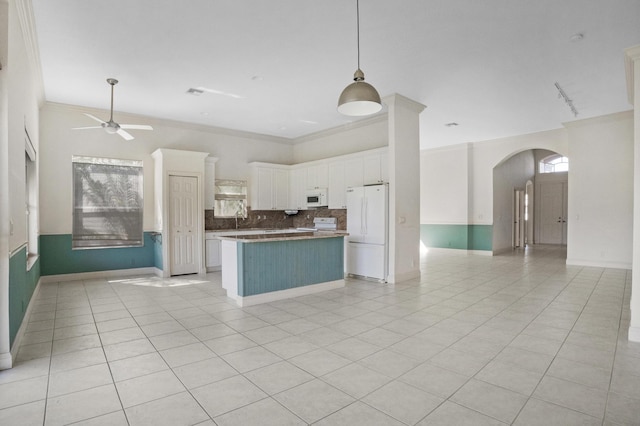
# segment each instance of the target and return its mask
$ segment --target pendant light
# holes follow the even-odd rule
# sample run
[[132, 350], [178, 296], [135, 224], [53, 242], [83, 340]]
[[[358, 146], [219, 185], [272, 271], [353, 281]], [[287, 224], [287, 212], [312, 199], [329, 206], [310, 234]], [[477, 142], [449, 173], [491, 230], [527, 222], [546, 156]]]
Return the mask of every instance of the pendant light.
[[338, 112], [350, 116], [363, 116], [373, 114], [379, 112], [382, 108], [380, 97], [378, 93], [374, 87], [364, 81], [364, 74], [360, 68], [359, 6], [359, 0], [356, 0], [357, 22], [357, 61], [358, 67], [354, 74], [354, 82], [347, 86], [340, 95], [338, 103]]

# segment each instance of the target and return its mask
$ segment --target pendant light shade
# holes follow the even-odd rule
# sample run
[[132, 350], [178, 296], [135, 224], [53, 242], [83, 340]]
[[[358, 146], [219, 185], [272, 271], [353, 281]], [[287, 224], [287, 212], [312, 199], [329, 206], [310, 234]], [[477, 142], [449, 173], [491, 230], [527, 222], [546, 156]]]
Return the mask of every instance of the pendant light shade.
[[364, 74], [360, 68], [359, 26], [359, 0], [356, 0], [357, 14], [357, 59], [358, 67], [354, 75], [354, 82], [347, 86], [340, 95], [338, 103], [338, 112], [350, 116], [363, 116], [373, 114], [379, 112], [382, 108], [380, 96], [375, 88], [364, 80]]
[[351, 116], [363, 116], [373, 114], [380, 111], [382, 108], [380, 96], [374, 87], [364, 81], [364, 73], [358, 68], [354, 74], [354, 82], [347, 86], [340, 95], [338, 105], [338, 111], [343, 114]]

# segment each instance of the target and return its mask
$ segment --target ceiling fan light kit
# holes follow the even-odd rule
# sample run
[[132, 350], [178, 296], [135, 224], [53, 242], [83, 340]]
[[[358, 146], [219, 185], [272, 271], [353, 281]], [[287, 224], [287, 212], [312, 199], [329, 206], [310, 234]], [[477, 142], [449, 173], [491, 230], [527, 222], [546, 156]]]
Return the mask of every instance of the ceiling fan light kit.
[[111, 86], [111, 97], [110, 116], [109, 121], [106, 122], [88, 113], [83, 113], [88, 117], [100, 123], [100, 126], [74, 128], [74, 130], [80, 130], [102, 128], [109, 134], [117, 134], [127, 141], [135, 139], [132, 135], [125, 131], [124, 129], [140, 130], [153, 130], [152, 126], [147, 125], [119, 124], [113, 121], [113, 103], [114, 87], [119, 81], [113, 78], [109, 78], [105, 81]]
[[360, 67], [359, 5], [359, 0], [356, 0], [357, 24], [357, 61], [358, 67], [354, 74], [354, 82], [347, 86], [340, 95], [338, 103], [338, 112], [350, 116], [363, 116], [373, 114], [379, 112], [382, 108], [380, 96], [375, 88], [370, 84], [365, 82], [364, 74]]

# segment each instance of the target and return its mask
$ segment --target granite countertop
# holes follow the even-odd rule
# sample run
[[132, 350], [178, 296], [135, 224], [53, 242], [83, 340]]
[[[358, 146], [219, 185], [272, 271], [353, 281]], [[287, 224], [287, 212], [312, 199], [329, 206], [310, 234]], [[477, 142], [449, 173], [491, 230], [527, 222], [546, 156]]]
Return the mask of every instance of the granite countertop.
[[217, 237], [221, 240], [226, 240], [237, 241], [246, 243], [280, 241], [299, 240], [307, 239], [330, 238], [343, 237], [349, 235], [344, 231], [317, 231], [315, 232], [272, 232], [264, 234], [236, 235], [226, 235]]

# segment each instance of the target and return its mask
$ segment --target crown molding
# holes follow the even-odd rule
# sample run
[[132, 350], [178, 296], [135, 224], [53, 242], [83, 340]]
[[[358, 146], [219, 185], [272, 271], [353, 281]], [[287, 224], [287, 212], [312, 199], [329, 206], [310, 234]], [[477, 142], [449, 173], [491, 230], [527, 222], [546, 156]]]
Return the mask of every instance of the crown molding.
[[32, 4], [31, 0], [15, 0], [15, 4], [24, 40], [26, 53], [31, 68], [37, 101], [39, 106], [42, 106], [45, 100], [43, 77], [36, 31], [35, 26], [35, 21]]
[[426, 106], [409, 98], [404, 96], [394, 92], [394, 94], [386, 96], [382, 99], [383, 103], [390, 107], [391, 106], [401, 105], [413, 110], [419, 115], [426, 107]]
[[[290, 145], [295, 144], [292, 139], [250, 132], [186, 122], [160, 118], [118, 111], [113, 112], [119, 116], [118, 121], [121, 121], [120, 117], [144, 122], [144, 124], [148, 124], [156, 126], [168, 126], [182, 129], [212, 133], [255, 140], [259, 140], [276, 143]], [[109, 110], [50, 102], [45, 102], [44, 108], [55, 111], [59, 111], [72, 112], [80, 114], [89, 112], [95, 115], [101, 115], [107, 117], [109, 114]]]
[[293, 144], [298, 144], [312, 141], [321, 138], [337, 134], [349, 130], [360, 128], [387, 121], [389, 116], [386, 112], [382, 112], [371, 117], [324, 130], [319, 131], [293, 139]]

